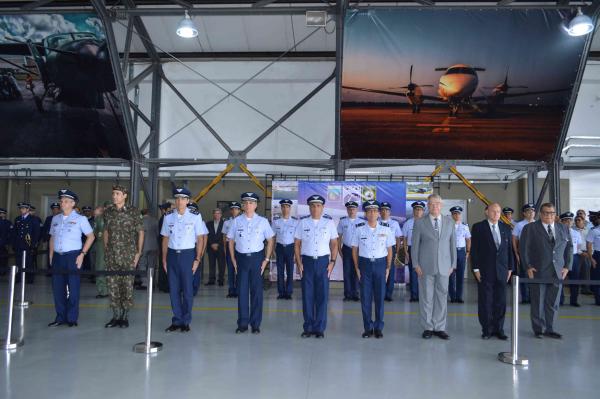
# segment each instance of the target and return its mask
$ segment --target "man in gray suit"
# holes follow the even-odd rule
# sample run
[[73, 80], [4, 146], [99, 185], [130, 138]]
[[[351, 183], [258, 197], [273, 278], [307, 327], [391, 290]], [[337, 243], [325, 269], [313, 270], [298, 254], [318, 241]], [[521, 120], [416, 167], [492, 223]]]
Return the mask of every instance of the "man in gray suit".
[[531, 302], [531, 319], [533, 331], [537, 338], [548, 337], [558, 339], [562, 338], [561, 334], [554, 331], [553, 326], [559, 306], [560, 290], [559, 281], [564, 280], [572, 266], [573, 251], [571, 237], [567, 227], [559, 223], [555, 223], [556, 210], [552, 203], [544, 203], [540, 209], [540, 220], [526, 225], [522, 232], [519, 245], [521, 260], [527, 271], [529, 278], [553, 279], [555, 282], [551, 284], [530, 284]]
[[428, 197], [428, 206], [429, 214], [419, 219], [414, 221], [411, 252], [413, 265], [418, 277], [419, 289], [419, 300], [421, 323], [424, 329], [422, 337], [428, 339], [435, 335], [442, 339], [449, 340], [449, 335], [445, 332], [447, 313], [447, 299], [449, 276], [456, 267], [456, 254], [454, 222], [450, 216], [441, 216], [442, 199], [439, 195], [433, 194]]

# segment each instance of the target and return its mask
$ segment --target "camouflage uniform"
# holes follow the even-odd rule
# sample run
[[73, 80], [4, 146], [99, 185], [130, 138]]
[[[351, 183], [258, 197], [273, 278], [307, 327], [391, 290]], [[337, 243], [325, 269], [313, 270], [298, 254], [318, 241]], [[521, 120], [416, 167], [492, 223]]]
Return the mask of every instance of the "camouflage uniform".
[[[143, 230], [143, 225], [142, 216], [137, 208], [126, 205], [119, 210], [115, 205], [110, 205], [106, 210], [104, 214], [104, 231], [108, 233], [108, 243], [105, 254], [106, 266], [107, 270], [112, 271], [130, 271], [136, 268], [132, 265], [137, 252], [138, 240], [138, 233]], [[113, 310], [115, 317], [124, 318], [129, 310], [133, 305], [133, 288], [134, 276], [107, 276], [110, 299], [110, 305]]]
[[[106, 270], [105, 255], [103, 239], [104, 231], [105, 224], [103, 216], [97, 216], [95, 219], [94, 230], [94, 234], [96, 238], [95, 253], [95, 270], [102, 271]], [[96, 284], [98, 295], [104, 296], [108, 295], [107, 279], [106, 276], [96, 276]]]

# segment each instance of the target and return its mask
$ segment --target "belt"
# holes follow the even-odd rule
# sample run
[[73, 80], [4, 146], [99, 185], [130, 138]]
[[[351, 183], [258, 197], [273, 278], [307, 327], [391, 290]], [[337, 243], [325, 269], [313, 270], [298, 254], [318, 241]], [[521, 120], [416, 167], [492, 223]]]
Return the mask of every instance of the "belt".
[[374, 258], [360, 257], [358, 258], [369, 261], [373, 263], [379, 260], [384, 259], [387, 257]]
[[254, 256], [258, 254], [262, 254], [263, 252], [264, 251], [260, 251], [248, 253], [243, 253], [236, 251], [236, 253], [242, 256], [244, 256], [249, 257]]
[[465, 247], [458, 247], [455, 249], [460, 250], [464, 250], [467, 248]]
[[178, 250], [170, 248], [168, 248], [168, 250], [176, 253], [179, 254], [186, 251], [195, 250], [195, 248], [183, 249]]
[[287, 244], [277, 243], [278, 246], [287, 247], [292, 246], [295, 244], [293, 243]]
[[71, 254], [75, 252], [81, 252], [81, 249], [76, 249], [78, 250], [75, 250], [63, 252], [54, 251], [54, 254], [61, 255], [61, 256], [64, 255]]
[[313, 260], [317, 260], [321, 258], [328, 257], [330, 256], [328, 255], [317, 256], [307, 255], [302, 255], [303, 257], [307, 257], [313, 259]]

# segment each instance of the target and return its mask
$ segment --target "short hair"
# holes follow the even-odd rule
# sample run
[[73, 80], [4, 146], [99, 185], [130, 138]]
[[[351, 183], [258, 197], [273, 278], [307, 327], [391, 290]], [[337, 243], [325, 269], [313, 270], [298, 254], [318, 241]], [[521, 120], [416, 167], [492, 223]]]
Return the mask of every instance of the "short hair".
[[540, 211], [541, 211], [545, 208], [555, 208], [555, 206], [554, 204], [550, 202], [545, 202], [547, 203], [543, 203], [540, 207]]
[[485, 210], [487, 210], [491, 207], [493, 206], [497, 206], [500, 210], [501, 212], [502, 210], [502, 205], [501, 207], [500, 203], [496, 202], [493, 202], [489, 204], [485, 207]]
[[218, 212], [222, 213], [222, 210], [219, 208], [214, 208], [212, 212], [213, 213]]
[[430, 194], [427, 198], [428, 202], [431, 202], [433, 200], [437, 200], [441, 202], [442, 201], [442, 197], [438, 194], [434, 193], [432, 194]]

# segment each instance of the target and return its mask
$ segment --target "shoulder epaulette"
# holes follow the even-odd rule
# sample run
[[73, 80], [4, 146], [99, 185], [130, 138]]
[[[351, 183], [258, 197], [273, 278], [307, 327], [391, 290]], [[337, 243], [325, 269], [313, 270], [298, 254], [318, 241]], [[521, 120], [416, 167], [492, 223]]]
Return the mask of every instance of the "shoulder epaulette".
[[340, 220], [346, 219], [349, 217], [347, 216], [344, 216], [340, 217]]
[[388, 223], [380, 221], [379, 224], [380, 225], [385, 227], [389, 227], [391, 225]]
[[354, 226], [356, 227], [360, 227], [365, 225], [365, 222], [361, 222], [359, 223], [358, 223]]
[[200, 213], [200, 212], [194, 209], [190, 209], [189, 212], [195, 215], [199, 215]]
[[327, 214], [323, 214], [323, 218], [327, 219], [332, 220], [332, 217], [331, 216]]
[[466, 226], [468, 226], [468, 224], [463, 222], [462, 224]]
[[301, 219], [306, 219], [311, 215], [305, 215], [300, 218]]
[[291, 219], [296, 220], [297, 220], [299, 219], [295, 216], [291, 216]]
[[171, 214], [175, 211], [172, 209], [168, 211], [167, 210], [166, 215]]
[[275, 215], [274, 217], [273, 215], [273, 220], [277, 220], [282, 218], [281, 217], [280, 215]]

